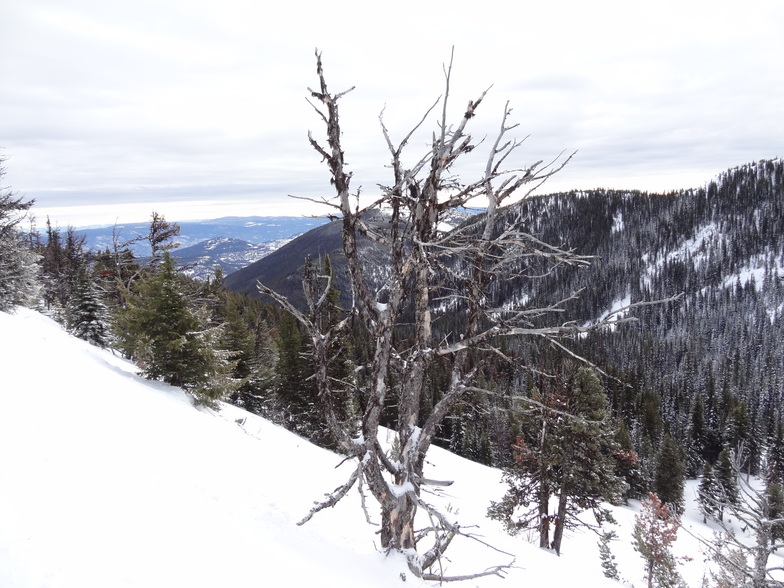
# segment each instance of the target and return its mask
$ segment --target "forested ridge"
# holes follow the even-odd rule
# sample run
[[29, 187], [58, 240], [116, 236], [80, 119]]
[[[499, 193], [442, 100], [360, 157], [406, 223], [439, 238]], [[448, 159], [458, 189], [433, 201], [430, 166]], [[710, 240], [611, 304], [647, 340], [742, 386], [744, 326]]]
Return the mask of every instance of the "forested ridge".
[[[782, 399], [784, 392], [784, 209], [784, 167], [779, 159], [732, 168], [701, 188], [661, 195], [636, 192], [597, 190], [551, 195], [531, 199], [519, 205], [530, 231], [543, 240], [597, 257], [588, 268], [562, 268], [539, 279], [507, 281], [496, 294], [499, 307], [512, 298], [536, 307], [578, 294], [568, 305], [563, 320], [586, 324], [630, 303], [659, 300], [682, 294], [678, 301], [635, 309], [637, 321], [575, 339], [569, 348], [608, 374], [606, 384], [613, 413], [627, 428], [640, 459], [639, 492], [652, 482], [655, 457], [666, 434], [677, 440], [689, 476], [698, 477], [705, 462], [714, 463], [723, 448], [729, 447], [740, 456], [747, 471], [758, 472], [766, 452], [781, 443]], [[479, 399], [451, 445], [494, 465], [504, 465], [511, 457], [504, 447], [512, 434], [502, 401]], [[501, 369], [495, 377], [500, 388], [523, 394], [536, 385], [554, 385], [536, 372], [557, 372], [563, 355], [532, 344], [515, 349], [519, 369]], [[484, 444], [477, 428], [494, 432]]]
[[[576, 271], [564, 271], [534, 282], [533, 303], [581, 291], [572, 305], [572, 320], [589, 321], [624, 303], [660, 299], [683, 293], [677, 302], [638, 309], [638, 322], [609, 331], [590, 334], [577, 345], [587, 358], [620, 378], [629, 388], [611, 383], [613, 408], [637, 435], [637, 445], [642, 446], [641, 408], [646, 402], [656, 404], [658, 415], [652, 435], [670, 432], [686, 451], [691, 474], [697, 476], [702, 460], [714, 461], [724, 445], [743, 446], [753, 472], [781, 422], [784, 387], [784, 333], [781, 326], [784, 309], [784, 167], [779, 159], [730, 169], [702, 188], [664, 195], [602, 191], [566, 194], [524, 202], [533, 230], [543, 233], [543, 240], [559, 241], [598, 258], [590, 267]], [[511, 291], [500, 296], [514, 295], [515, 285], [508, 285]]]

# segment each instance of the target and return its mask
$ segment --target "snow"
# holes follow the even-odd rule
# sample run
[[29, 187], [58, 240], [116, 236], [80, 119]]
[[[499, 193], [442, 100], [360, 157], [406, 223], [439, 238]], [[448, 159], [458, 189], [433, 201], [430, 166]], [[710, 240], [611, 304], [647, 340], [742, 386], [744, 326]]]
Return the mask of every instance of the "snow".
[[[611, 304], [609, 309], [602, 314], [596, 322], [601, 322], [610, 318], [608, 330], [613, 331], [617, 328], [617, 324], [614, 323], [623, 319], [628, 315], [628, 311], [627, 307], [631, 304], [631, 294], [627, 292], [623, 298], [614, 300]], [[584, 328], [592, 325], [594, 321], [590, 321], [583, 324]], [[588, 333], [581, 333], [579, 338], [585, 338]]]
[[[391, 587], [430, 585], [413, 577], [400, 556], [387, 557], [378, 551], [378, 528], [367, 525], [356, 490], [302, 526], [297, 525], [316, 501], [348, 479], [351, 466], [342, 457], [316, 447], [265, 420], [226, 404], [219, 413], [193, 408], [182, 390], [140, 378], [132, 365], [112, 354], [69, 336], [53, 321], [35, 312], [21, 308], [13, 315], [0, 312], [0, 368], [2, 375], [0, 422], [0, 584], [3, 588], [210, 587], [222, 586]], [[455, 480], [455, 484], [425, 497], [482, 541], [456, 540], [442, 563], [446, 574], [466, 574], [515, 560], [504, 582], [495, 575], [461, 584], [472, 587], [519, 586], [619, 586], [601, 575], [596, 535], [586, 532], [566, 535], [561, 558], [502, 532], [499, 524], [484, 518], [488, 504], [503, 495], [500, 472], [434, 448], [429, 455], [428, 478]], [[620, 538], [611, 545], [626, 585], [643, 585], [643, 562], [631, 548], [631, 528], [637, 504], [613, 510], [621, 524], [616, 530]], [[699, 586], [705, 567], [696, 540], [681, 532], [675, 550], [694, 559], [681, 570], [690, 586]], [[692, 532], [707, 531], [691, 504], [683, 520]], [[377, 510], [371, 509], [371, 519], [378, 522]], [[693, 496], [694, 484], [687, 487], [687, 496]]]
[[611, 231], [613, 233], [617, 233], [622, 232], [625, 228], [624, 219], [622, 211], [618, 211], [614, 216]]
[[[762, 291], [765, 285], [766, 263], [766, 255], [752, 255], [746, 264], [740, 267], [736, 272], [725, 277], [722, 285], [725, 289], [733, 287], [739, 282], [745, 286], [752, 283], [758, 291]], [[784, 277], [784, 270], [777, 261], [770, 268], [771, 275], [776, 276], [780, 279]]]
[[707, 250], [711, 243], [713, 243], [722, 238], [722, 232], [715, 222], [710, 222], [705, 225], [696, 229], [694, 236], [684, 241], [678, 249], [667, 254], [666, 258], [668, 262], [679, 261], [686, 259], [698, 257]]

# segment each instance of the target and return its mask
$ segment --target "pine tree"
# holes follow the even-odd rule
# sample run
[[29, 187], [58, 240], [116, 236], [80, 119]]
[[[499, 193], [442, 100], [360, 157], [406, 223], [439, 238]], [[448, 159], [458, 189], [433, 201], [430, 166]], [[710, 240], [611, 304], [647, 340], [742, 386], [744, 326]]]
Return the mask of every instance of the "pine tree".
[[[0, 188], [0, 311], [7, 311], [18, 305], [32, 303], [39, 289], [39, 279], [38, 257], [22, 239], [18, 226], [32, 205], [32, 201], [26, 202], [21, 198], [17, 197], [8, 189]], [[5, 175], [4, 158], [0, 156], [0, 182]]]
[[611, 541], [617, 539], [617, 534], [613, 531], [602, 532], [599, 543], [600, 560], [605, 577], [616, 580], [620, 580], [620, 578], [615, 557], [612, 553], [609, 545]]
[[[552, 548], [559, 554], [564, 530], [586, 524], [575, 516], [586, 510], [591, 510], [598, 524], [614, 521], [610, 513], [601, 503], [605, 501], [619, 503], [628, 487], [622, 477], [616, 474], [617, 456], [622, 452], [615, 439], [615, 431], [609, 416], [606, 395], [597, 376], [590, 369], [580, 368], [568, 385], [541, 398], [536, 390], [531, 394], [538, 405], [535, 411], [536, 417], [527, 428], [530, 432], [527, 438], [519, 437], [513, 448], [515, 465], [504, 470], [504, 479], [509, 489], [500, 502], [492, 502], [488, 512], [489, 517], [502, 521], [511, 534], [527, 528], [538, 528], [541, 548]], [[558, 498], [556, 512], [549, 513], [550, 498]], [[553, 534], [550, 542], [551, 527]]]
[[706, 436], [706, 425], [704, 415], [704, 407], [701, 395], [697, 393], [695, 399], [692, 411], [689, 432], [689, 439], [687, 459], [687, 471], [690, 476], [696, 476], [699, 472], [705, 460]]
[[278, 360], [276, 367], [276, 388], [277, 404], [284, 424], [305, 437], [309, 437], [317, 431], [317, 401], [316, 390], [311, 377], [313, 371], [305, 355], [307, 348], [307, 341], [300, 332], [296, 320], [289, 314], [285, 314], [280, 322], [276, 341]]
[[680, 521], [676, 513], [654, 493], [650, 493], [647, 498], [642, 501], [642, 509], [635, 518], [635, 523], [633, 533], [633, 545], [636, 550], [646, 562], [646, 576], [648, 588], [655, 586], [666, 588], [673, 588], [684, 585], [676, 566], [676, 560], [671, 551], [671, 545], [676, 539]]
[[170, 256], [166, 250], [156, 272], [147, 274], [135, 282], [134, 291], [128, 295], [126, 305], [118, 314], [116, 335], [121, 349], [140, 364], [143, 374], [150, 379], [159, 379], [170, 384], [183, 387], [194, 395], [196, 403], [216, 407], [218, 400], [231, 391], [236, 382], [231, 377], [232, 353], [218, 349], [221, 327], [210, 327], [208, 313], [204, 310], [192, 309], [190, 300], [184, 292]]
[[685, 468], [679, 446], [668, 433], [662, 443], [656, 462], [654, 489], [658, 499], [667, 504], [674, 513], [679, 514], [683, 512], [684, 506], [684, 499], [683, 492], [685, 480]]
[[25, 243], [19, 234], [14, 229], [6, 232], [0, 231], [0, 311], [8, 311], [18, 305], [32, 305], [40, 288], [39, 275], [38, 257]]
[[110, 341], [110, 331], [108, 315], [108, 310], [98, 294], [88, 274], [86, 266], [83, 262], [78, 273], [68, 305], [67, 320], [67, 325], [69, 332], [76, 336], [102, 348], [107, 346]]
[[715, 475], [719, 497], [718, 517], [722, 521], [725, 507], [738, 504], [739, 498], [739, 491], [737, 477], [737, 469], [734, 462], [734, 453], [731, 448], [726, 447], [720, 452], [715, 469]]
[[771, 538], [774, 543], [784, 538], [784, 492], [780, 484], [776, 482], [772, 482], [767, 485], [766, 494], [768, 509], [768, 518], [772, 521], [779, 521], [772, 524], [771, 533]]
[[42, 263], [41, 268], [44, 287], [44, 300], [52, 315], [59, 320], [67, 321], [67, 317], [61, 314], [67, 314], [68, 305], [74, 288], [81, 265], [87, 262], [84, 250], [85, 237], [77, 234], [74, 228], [69, 226], [64, 238], [59, 228], [53, 226], [47, 217], [46, 230], [46, 243], [41, 247]]
[[635, 451], [631, 435], [625, 422], [621, 421], [618, 425], [616, 436], [616, 441], [619, 448], [616, 454], [616, 473], [626, 481], [628, 488], [623, 498], [639, 498], [643, 496], [645, 488], [645, 481], [640, 471], [639, 459], [638, 455]]
[[266, 308], [262, 302], [247, 295], [229, 291], [222, 286], [222, 272], [217, 268], [214, 280], [207, 281], [200, 296], [209, 300], [213, 299], [211, 321], [212, 325], [220, 327], [219, 349], [231, 350], [232, 366], [231, 376], [237, 387], [227, 399], [234, 404], [256, 414], [272, 417], [271, 407], [274, 385], [274, 376], [277, 359], [270, 329], [262, 313], [262, 308]]
[[700, 511], [703, 515], [703, 523], [707, 522], [707, 518], [717, 516], [719, 512], [720, 500], [720, 492], [717, 480], [716, 480], [712, 466], [706, 462], [703, 467], [703, 472], [698, 489], [698, 499]]
[[768, 480], [784, 484], [784, 425], [781, 421], [776, 424], [775, 431], [770, 442], [766, 460], [767, 464], [767, 476]]

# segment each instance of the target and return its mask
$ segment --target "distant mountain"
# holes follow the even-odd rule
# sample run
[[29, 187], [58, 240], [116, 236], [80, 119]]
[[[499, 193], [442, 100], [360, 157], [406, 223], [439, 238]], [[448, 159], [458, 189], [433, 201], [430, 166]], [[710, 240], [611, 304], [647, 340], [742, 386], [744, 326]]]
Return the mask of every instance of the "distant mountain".
[[[227, 288], [259, 297], [257, 286], [258, 281], [286, 296], [297, 305], [304, 306], [304, 300], [302, 288], [302, 271], [307, 257], [315, 260], [329, 255], [335, 281], [333, 285], [340, 293], [342, 303], [347, 306], [351, 304], [350, 290], [347, 273], [347, 266], [342, 250], [342, 225], [340, 221], [334, 221], [304, 233], [279, 249], [250, 265], [229, 275], [224, 282]], [[362, 239], [359, 245], [360, 256], [368, 269], [373, 275], [371, 282], [380, 287], [389, 268], [386, 253], [378, 244]], [[443, 219], [439, 230], [448, 232], [474, 214], [469, 211], [454, 211]], [[372, 224], [383, 225], [388, 221], [383, 211], [377, 211], [368, 221]]]
[[228, 237], [219, 237], [203, 241], [192, 246], [174, 250], [172, 254], [178, 266], [183, 267], [186, 275], [195, 279], [204, 280], [214, 277], [215, 269], [220, 268], [225, 276], [251, 264], [274, 251], [289, 242], [292, 238], [283, 238], [256, 244], [239, 239]]
[[[183, 249], [208, 240], [222, 237], [241, 240], [255, 245], [293, 237], [327, 222], [326, 219], [307, 217], [269, 217], [251, 216], [249, 217], [225, 217], [216, 219], [195, 221], [178, 221], [174, 219], [166, 219], [170, 222], [175, 222], [182, 228], [177, 239]], [[136, 237], [146, 235], [149, 230], [149, 223], [134, 223], [96, 228], [77, 228], [75, 232], [85, 236], [87, 248], [94, 250], [112, 248], [115, 233], [120, 242], [128, 241]], [[146, 243], [142, 242], [134, 246], [134, 253], [141, 256], [149, 254]]]
[[[305, 217], [252, 217], [226, 217], [209, 220], [181, 222], [169, 219], [179, 225], [181, 230], [176, 240], [181, 246], [172, 252], [178, 265], [188, 268], [184, 272], [191, 277], [204, 280], [213, 276], [217, 266], [227, 275], [258, 260], [286, 243], [296, 236], [328, 222], [324, 219]], [[142, 239], [129, 245], [131, 249], [138, 258], [143, 259], [149, 255], [149, 244], [143, 239], [149, 231], [149, 223], [135, 223], [104, 227], [76, 228], [76, 233], [84, 236], [87, 249], [96, 250], [113, 249], [115, 238], [120, 245], [138, 237]]]
[[[287, 244], [252, 264], [226, 277], [224, 283], [229, 289], [259, 297], [257, 286], [259, 281], [276, 291], [285, 295], [297, 305], [304, 305], [304, 298], [302, 290], [302, 270], [308, 257], [315, 260], [328, 255], [331, 261], [333, 272], [336, 277], [336, 287], [343, 295], [343, 304], [350, 303], [350, 298], [346, 299], [348, 288], [346, 278], [347, 267], [342, 251], [342, 224], [338, 220], [324, 225], [320, 226], [292, 240]], [[361, 246], [362, 255], [367, 258], [373, 255], [373, 245], [365, 240]], [[385, 264], [384, 259], [378, 259], [382, 268]]]

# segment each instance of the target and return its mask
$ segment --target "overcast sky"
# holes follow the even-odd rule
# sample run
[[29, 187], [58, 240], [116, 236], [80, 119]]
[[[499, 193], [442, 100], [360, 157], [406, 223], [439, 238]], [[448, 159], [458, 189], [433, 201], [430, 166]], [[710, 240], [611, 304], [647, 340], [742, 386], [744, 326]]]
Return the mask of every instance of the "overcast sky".
[[[725, 168], [784, 154], [784, 3], [780, 0], [643, 2], [598, 0], [445, 2], [380, 2], [220, 0], [1, 0], [0, 15], [0, 154], [7, 158], [4, 184], [37, 203], [33, 210], [41, 223], [48, 215], [61, 226], [146, 220], [153, 209], [174, 221], [230, 215], [295, 215], [321, 212], [286, 195], [312, 197], [331, 196], [328, 172], [307, 142], [308, 129], [323, 137], [321, 122], [307, 101], [307, 87], [316, 85], [314, 48], [322, 50], [328, 83], [334, 92], [357, 86], [341, 101], [346, 157], [354, 174], [353, 187], [368, 195], [388, 179], [388, 158], [378, 119], [381, 110], [393, 138], [400, 140], [444, 90], [443, 67], [455, 47], [450, 111], [458, 118], [468, 101], [493, 86], [473, 125], [475, 137], [491, 136], [497, 130], [505, 101], [510, 101], [519, 137], [530, 135], [514, 164], [522, 165], [577, 150], [576, 158], [541, 191], [606, 187], [658, 191], [701, 186]], [[411, 142], [412, 162], [427, 149], [427, 134]]]

